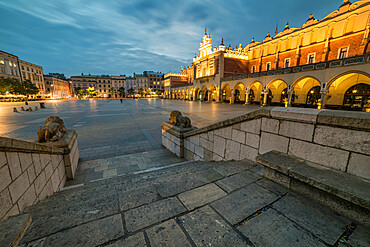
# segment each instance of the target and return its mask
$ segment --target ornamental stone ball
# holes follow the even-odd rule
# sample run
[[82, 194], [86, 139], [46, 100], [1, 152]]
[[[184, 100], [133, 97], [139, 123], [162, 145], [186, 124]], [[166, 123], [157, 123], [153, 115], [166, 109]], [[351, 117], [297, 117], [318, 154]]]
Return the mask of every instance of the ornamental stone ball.
[[64, 123], [62, 119], [56, 116], [49, 116], [45, 121], [45, 126], [39, 126], [37, 134], [37, 143], [50, 142], [54, 142], [59, 140], [63, 137], [66, 132], [66, 129]]

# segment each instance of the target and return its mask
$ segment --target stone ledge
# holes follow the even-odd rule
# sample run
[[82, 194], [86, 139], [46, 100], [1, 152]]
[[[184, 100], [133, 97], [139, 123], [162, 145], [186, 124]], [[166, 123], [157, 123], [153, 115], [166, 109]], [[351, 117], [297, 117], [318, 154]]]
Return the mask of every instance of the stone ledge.
[[47, 145], [30, 142], [3, 137], [0, 137], [0, 151], [7, 152], [22, 152], [27, 153], [56, 154], [63, 154], [64, 152], [65, 151], [61, 148], [48, 146]]
[[361, 130], [370, 131], [370, 114], [365, 112], [354, 112], [350, 111], [332, 110], [322, 110], [318, 115], [317, 122], [318, 124], [334, 126], [344, 128], [348, 128], [357, 130]]
[[257, 162], [272, 170], [276, 171], [285, 176], [291, 179], [295, 179], [309, 185], [350, 202], [368, 210], [370, 210], [370, 181], [345, 173], [338, 171], [313, 163], [305, 161], [294, 156], [289, 155], [276, 151], [271, 151], [265, 154], [259, 155], [256, 159]]
[[239, 116], [223, 121], [214, 124], [201, 128], [193, 130], [188, 132], [184, 135], [186, 138], [191, 136], [196, 135], [214, 130], [227, 127], [239, 123], [259, 118], [264, 117], [270, 117], [270, 110], [274, 107], [266, 107], [252, 112], [250, 112], [244, 115]]

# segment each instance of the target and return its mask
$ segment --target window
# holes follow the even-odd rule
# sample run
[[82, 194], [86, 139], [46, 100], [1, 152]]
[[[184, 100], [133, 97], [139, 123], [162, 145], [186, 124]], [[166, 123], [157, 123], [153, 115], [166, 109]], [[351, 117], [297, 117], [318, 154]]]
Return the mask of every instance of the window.
[[256, 66], [252, 66], [252, 73], [255, 73], [256, 69]]
[[338, 59], [342, 59], [347, 57], [348, 53], [348, 47], [344, 47], [346, 48], [340, 48], [339, 51]]
[[308, 55], [307, 65], [308, 64], [316, 63], [315, 62], [315, 53], [312, 53]]
[[269, 71], [271, 68], [271, 62], [267, 62], [269, 63], [266, 63], [266, 71]]
[[290, 58], [286, 58], [285, 61], [285, 68], [291, 67], [290, 66]]
[[12, 66], [12, 62], [10, 61], [9, 60], [9, 65]]
[[4, 60], [0, 60], [0, 64], [4, 64]]

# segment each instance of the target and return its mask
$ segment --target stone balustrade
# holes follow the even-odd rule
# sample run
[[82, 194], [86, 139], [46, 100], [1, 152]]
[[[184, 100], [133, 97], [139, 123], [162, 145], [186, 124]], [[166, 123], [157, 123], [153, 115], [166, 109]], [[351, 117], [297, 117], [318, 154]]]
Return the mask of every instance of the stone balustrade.
[[19, 140], [4, 137], [0, 137], [0, 220], [4, 220], [13, 215], [21, 213], [25, 207], [36, 204], [39, 201], [53, 194], [65, 185], [67, 179], [73, 179], [78, 162], [79, 156], [76, 131], [72, 130], [67, 132], [61, 141], [54, 143], [41, 144]]
[[162, 144], [178, 156], [191, 160], [203, 160], [212, 161], [248, 159], [255, 160], [256, 156], [273, 150], [293, 155], [297, 157], [370, 180], [370, 113], [324, 110], [297, 108], [267, 107], [256, 111], [202, 128], [185, 131], [177, 129], [167, 123], [162, 124]]

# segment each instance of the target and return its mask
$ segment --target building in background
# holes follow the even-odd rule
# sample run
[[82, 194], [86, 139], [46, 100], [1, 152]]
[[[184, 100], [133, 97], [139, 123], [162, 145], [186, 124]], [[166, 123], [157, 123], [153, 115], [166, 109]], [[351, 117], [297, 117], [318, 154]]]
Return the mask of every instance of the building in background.
[[[181, 67], [180, 73], [173, 73], [171, 72], [164, 75], [162, 82], [162, 84], [164, 88], [167, 92], [169, 92], [173, 91], [173, 89], [179, 88], [185, 85], [191, 85], [193, 84], [194, 72], [194, 66], [188, 66], [188, 67], [184, 69]], [[174, 98], [178, 95], [171, 95], [171, 98]]]
[[43, 75], [43, 69], [42, 67], [26, 61], [22, 60], [19, 59], [19, 65], [21, 69], [21, 72], [22, 80], [30, 80], [39, 90], [39, 95], [44, 97], [45, 93], [45, 85]]
[[141, 89], [145, 91], [143, 92], [148, 92], [149, 86], [148, 81], [148, 77], [144, 74], [135, 74], [136, 78], [136, 84], [137, 90], [141, 90]]
[[0, 77], [8, 77], [15, 78], [21, 80], [21, 75], [19, 65], [19, 61], [17, 56], [11, 54], [0, 50]]
[[[48, 75], [44, 75], [45, 87], [45, 97], [48, 98], [57, 99], [61, 99], [70, 98], [72, 95], [72, 82], [60, 74], [56, 73], [49, 73]], [[64, 77], [66, 79], [60, 79]]]
[[112, 86], [114, 90], [114, 97], [120, 97], [120, 89], [125, 87], [126, 75], [120, 75], [118, 76], [112, 76]]
[[148, 85], [148, 89], [152, 89], [150, 90], [154, 92], [159, 91], [163, 91], [162, 81], [163, 77], [163, 73], [159, 72], [148, 71], [144, 71], [143, 74], [144, 75], [147, 77]]
[[98, 95], [98, 97], [109, 98], [113, 97], [114, 93], [115, 93], [114, 90], [112, 83], [112, 77], [109, 75], [97, 75], [96, 78], [96, 86], [95, 90], [97, 91]]
[[21, 81], [28, 80], [32, 82], [39, 90], [38, 97], [42, 97], [45, 92], [45, 85], [43, 75], [43, 68], [40, 66], [20, 59], [16, 56], [6, 52], [0, 50], [0, 77], [8, 77], [15, 78]]
[[201, 42], [198, 54], [193, 58], [194, 74], [194, 83], [173, 88], [169, 87], [171, 79], [167, 74], [165, 97], [195, 100], [268, 105], [294, 106], [318, 108], [329, 108], [355, 110], [370, 109], [370, 74], [369, 70], [370, 54], [370, 17], [370, 2], [362, 0], [352, 3], [345, 0], [340, 7], [319, 21], [311, 13], [306, 22], [299, 28], [293, 28], [287, 23], [282, 31], [276, 31], [273, 37], [268, 33], [260, 43], [254, 40], [243, 47], [241, 43], [234, 48], [229, 45], [227, 49], [222, 40], [220, 46], [212, 47], [211, 38], [206, 29]]
[[131, 89], [133, 89], [136, 94], [138, 89], [137, 88], [136, 79], [136, 75], [134, 72], [134, 76], [130, 76], [126, 77], [126, 82], [125, 86], [126, 94], [127, 96], [129, 91]]
[[97, 77], [98, 76], [89, 74], [90, 75], [84, 75], [82, 72], [80, 76], [71, 76], [73, 94], [75, 94], [77, 89], [82, 89], [86, 91], [88, 88], [92, 88], [96, 90], [97, 92]]

